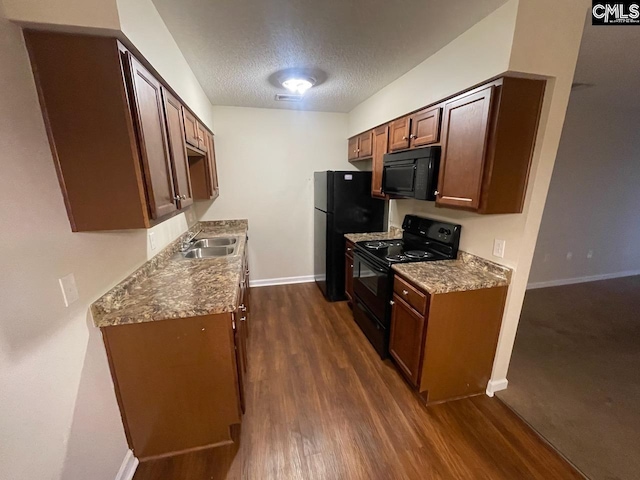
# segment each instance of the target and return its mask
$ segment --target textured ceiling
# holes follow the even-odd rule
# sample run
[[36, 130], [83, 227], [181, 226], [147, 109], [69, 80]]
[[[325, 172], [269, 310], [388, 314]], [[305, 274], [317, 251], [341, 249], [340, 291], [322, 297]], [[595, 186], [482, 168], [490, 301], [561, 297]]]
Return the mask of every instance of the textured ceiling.
[[[275, 108], [290, 108], [323, 111], [346, 112], [418, 64], [503, 4], [506, 0], [328, 0], [321, 1], [293, 0], [152, 0], [213, 104]], [[316, 68], [326, 72], [326, 80], [309, 91], [301, 104], [274, 101], [275, 93], [286, 93], [285, 89], [276, 87], [269, 79], [275, 72], [289, 68]]]
[[591, 19], [589, 14], [586, 22], [576, 68], [574, 82], [591, 84], [591, 88], [576, 89], [571, 95], [588, 97], [590, 101], [612, 107], [631, 109], [640, 109], [640, 89], [638, 85], [640, 77], [640, 57], [636, 48], [640, 43], [640, 27], [626, 26], [591, 26]]

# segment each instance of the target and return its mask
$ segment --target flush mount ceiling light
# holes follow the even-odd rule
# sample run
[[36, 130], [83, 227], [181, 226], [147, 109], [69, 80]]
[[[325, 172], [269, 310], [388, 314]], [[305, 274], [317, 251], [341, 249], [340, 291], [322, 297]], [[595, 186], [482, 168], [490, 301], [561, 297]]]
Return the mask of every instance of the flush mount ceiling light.
[[290, 91], [295, 94], [302, 95], [308, 90], [315, 85], [316, 82], [314, 78], [310, 77], [291, 77], [283, 80], [281, 85]]

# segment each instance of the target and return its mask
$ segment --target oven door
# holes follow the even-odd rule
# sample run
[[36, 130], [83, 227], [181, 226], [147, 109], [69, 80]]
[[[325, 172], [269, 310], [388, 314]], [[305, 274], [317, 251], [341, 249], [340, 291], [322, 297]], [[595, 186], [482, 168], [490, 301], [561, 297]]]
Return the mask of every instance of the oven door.
[[383, 191], [388, 194], [406, 197], [414, 197], [417, 166], [412, 162], [408, 163], [404, 163], [384, 165], [383, 170]]
[[388, 301], [391, 289], [390, 270], [374, 264], [366, 260], [356, 251], [354, 256], [353, 277], [353, 291], [355, 295], [366, 307], [369, 312], [382, 324], [388, 328], [389, 320], [386, 315], [387, 311]]

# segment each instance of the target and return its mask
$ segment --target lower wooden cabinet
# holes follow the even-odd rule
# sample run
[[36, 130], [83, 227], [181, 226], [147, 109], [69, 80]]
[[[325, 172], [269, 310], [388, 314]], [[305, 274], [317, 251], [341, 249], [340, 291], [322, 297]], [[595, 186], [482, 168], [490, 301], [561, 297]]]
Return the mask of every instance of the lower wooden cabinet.
[[345, 294], [349, 302], [352, 302], [353, 298], [353, 267], [354, 269], [353, 250], [354, 244], [347, 240], [345, 250]]
[[501, 287], [430, 295], [397, 274], [394, 279], [394, 289], [389, 350], [400, 371], [429, 404], [484, 393], [491, 374], [506, 297], [507, 287]]
[[412, 385], [418, 386], [421, 364], [425, 326], [426, 321], [424, 316], [417, 312], [407, 304], [395, 293], [393, 297], [392, 318], [389, 352]]

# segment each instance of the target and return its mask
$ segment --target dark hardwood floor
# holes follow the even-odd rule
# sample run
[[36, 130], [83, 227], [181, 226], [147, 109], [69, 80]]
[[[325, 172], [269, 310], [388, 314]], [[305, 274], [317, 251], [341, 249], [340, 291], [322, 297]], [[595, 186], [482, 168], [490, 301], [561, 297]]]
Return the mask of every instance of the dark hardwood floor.
[[139, 466], [134, 480], [269, 479], [367, 479], [582, 479], [580, 475], [501, 402], [483, 395], [426, 408], [402, 379], [390, 361], [382, 362], [354, 323], [346, 302], [329, 303], [324, 300], [314, 283], [252, 289], [252, 320], [248, 345], [247, 406], [239, 444], [146, 462]]

